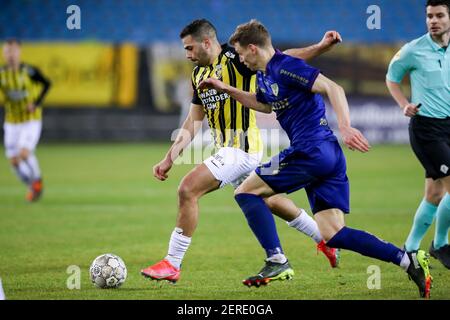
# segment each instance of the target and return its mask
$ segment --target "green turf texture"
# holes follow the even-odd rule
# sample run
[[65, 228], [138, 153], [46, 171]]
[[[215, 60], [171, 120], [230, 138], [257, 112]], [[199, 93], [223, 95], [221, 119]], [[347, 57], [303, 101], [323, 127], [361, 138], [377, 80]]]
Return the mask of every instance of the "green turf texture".
[[[295, 271], [295, 277], [292, 281], [274, 282], [267, 287], [247, 288], [240, 281], [256, 272], [263, 266], [264, 253], [251, 232], [242, 213], [233, 198], [233, 191], [231, 187], [206, 195], [200, 202], [199, 224], [183, 264], [181, 280], [175, 285], [153, 282], [140, 276], [140, 269], [156, 262], [166, 255], [169, 237], [175, 225], [177, 210], [177, 187], [183, 175], [191, 169], [192, 165], [174, 166], [167, 181], [161, 183], [152, 177], [152, 166], [162, 158], [168, 148], [167, 144], [45, 144], [39, 146], [37, 153], [41, 164], [45, 185], [45, 192], [41, 202], [30, 204], [24, 201], [26, 189], [16, 178], [4, 157], [0, 161], [0, 273], [7, 299], [240, 299], [418, 299], [418, 290], [399, 267], [362, 256], [353, 252], [343, 251], [340, 269], [331, 269], [323, 254], [316, 255], [315, 243], [277, 218], [279, 234], [285, 251]], [[351, 189], [351, 214], [347, 216], [347, 226], [368, 231], [399, 246], [403, 245], [409, 231], [415, 211], [423, 195], [424, 173], [408, 146], [374, 146], [368, 154], [346, 151]], [[122, 288], [111, 290], [97, 289], [89, 280], [88, 269], [94, 258], [102, 253], [114, 253], [123, 258], [128, 268], [128, 277]], [[438, 261], [431, 258], [434, 283], [431, 295], [432, 299], [450, 299], [450, 270], [445, 269]], [[65, 271], [71, 264], [81, 267], [81, 289], [69, 290], [65, 284], [70, 275]], [[381, 289], [368, 289], [369, 269], [370, 265], [378, 266], [381, 273]], [[290, 196], [300, 206], [310, 209], [303, 190]], [[422, 243], [422, 247], [428, 249], [434, 233], [433, 225]]]

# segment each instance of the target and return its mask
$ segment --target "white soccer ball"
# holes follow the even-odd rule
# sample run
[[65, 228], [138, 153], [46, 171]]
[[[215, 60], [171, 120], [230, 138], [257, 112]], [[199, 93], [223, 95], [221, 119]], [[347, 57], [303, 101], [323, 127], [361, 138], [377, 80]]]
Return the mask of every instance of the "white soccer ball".
[[125, 281], [127, 276], [127, 269], [123, 260], [119, 256], [112, 254], [103, 254], [94, 259], [91, 265], [90, 270], [90, 276], [91, 280], [97, 287], [102, 288], [117, 288], [121, 286]]

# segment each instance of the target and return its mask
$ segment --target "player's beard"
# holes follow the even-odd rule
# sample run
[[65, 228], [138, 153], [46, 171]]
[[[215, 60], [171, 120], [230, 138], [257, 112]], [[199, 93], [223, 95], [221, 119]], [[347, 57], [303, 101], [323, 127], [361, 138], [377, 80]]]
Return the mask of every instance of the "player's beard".
[[200, 51], [198, 55], [198, 57], [194, 63], [196, 65], [200, 67], [204, 67], [209, 65], [211, 60], [206, 51]]

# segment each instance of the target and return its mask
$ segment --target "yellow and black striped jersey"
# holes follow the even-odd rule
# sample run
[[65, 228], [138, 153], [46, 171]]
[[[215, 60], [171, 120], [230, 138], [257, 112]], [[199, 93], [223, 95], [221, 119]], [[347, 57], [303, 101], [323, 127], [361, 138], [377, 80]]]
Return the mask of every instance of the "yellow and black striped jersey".
[[249, 153], [256, 153], [262, 151], [262, 142], [259, 130], [256, 123], [255, 111], [245, 107], [240, 103], [225, 93], [218, 92], [214, 89], [199, 90], [198, 87], [201, 81], [210, 77], [217, 78], [232, 86], [245, 91], [255, 92], [255, 73], [246, 67], [240, 60], [238, 55], [233, 48], [226, 44], [222, 46], [222, 50], [212, 65], [202, 67], [198, 66], [194, 69], [192, 74], [193, 96], [192, 103], [198, 105], [202, 105], [210, 126], [216, 147], [235, 147]]
[[[7, 66], [0, 67], [0, 91], [2, 91], [4, 96], [5, 118], [5, 122], [12, 123], [21, 123], [32, 120], [40, 120], [42, 117], [42, 109], [40, 105], [50, 86], [50, 82], [42, 74], [37, 68], [26, 64], [20, 64], [18, 70], [14, 70]], [[36, 107], [33, 112], [28, 112], [28, 106], [30, 103], [34, 103]], [[39, 83], [43, 86], [39, 94], [38, 91], [37, 83]]]

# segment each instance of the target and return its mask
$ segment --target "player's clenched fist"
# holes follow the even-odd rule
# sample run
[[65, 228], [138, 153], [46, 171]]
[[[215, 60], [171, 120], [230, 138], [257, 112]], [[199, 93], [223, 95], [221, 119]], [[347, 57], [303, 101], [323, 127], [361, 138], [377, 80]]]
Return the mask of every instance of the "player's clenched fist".
[[419, 110], [419, 106], [418, 106], [415, 104], [409, 103], [403, 108], [403, 112], [405, 116], [410, 117], [412, 117], [416, 115]]
[[172, 166], [172, 162], [168, 159], [165, 159], [160, 162], [153, 167], [153, 174], [158, 180], [165, 181], [168, 177], [168, 173]]
[[324, 36], [319, 45], [323, 50], [327, 51], [331, 49], [335, 44], [342, 42], [342, 38], [338, 31], [327, 31]]

